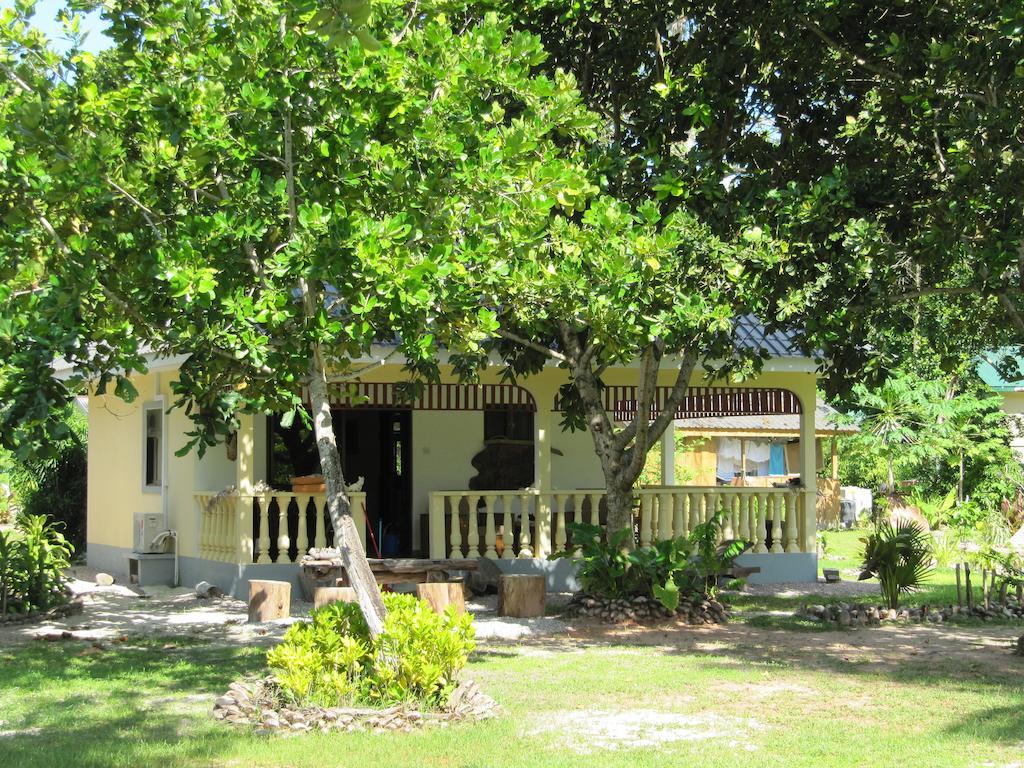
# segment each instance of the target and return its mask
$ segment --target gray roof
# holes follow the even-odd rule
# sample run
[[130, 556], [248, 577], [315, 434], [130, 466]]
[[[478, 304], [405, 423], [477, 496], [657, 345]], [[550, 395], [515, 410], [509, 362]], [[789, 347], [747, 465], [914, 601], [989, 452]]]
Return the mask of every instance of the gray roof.
[[[758, 432], [789, 433], [798, 435], [800, 430], [800, 415], [770, 415], [710, 416], [675, 420], [676, 429], [698, 431]], [[833, 408], [819, 399], [816, 406], [815, 419], [816, 434], [851, 434], [859, 431], [855, 425], [841, 423], [840, 414]]]
[[735, 324], [735, 340], [737, 348], [744, 349], [765, 350], [771, 357], [802, 357], [806, 354], [800, 349], [798, 342], [798, 332], [794, 330], [773, 331], [769, 332], [762, 321], [754, 315], [748, 314], [737, 318]]

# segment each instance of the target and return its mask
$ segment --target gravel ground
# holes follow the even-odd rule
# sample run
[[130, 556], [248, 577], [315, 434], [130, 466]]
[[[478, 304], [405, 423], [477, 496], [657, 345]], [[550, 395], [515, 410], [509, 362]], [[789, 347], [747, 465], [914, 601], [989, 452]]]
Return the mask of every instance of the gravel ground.
[[877, 596], [879, 588], [877, 583], [846, 581], [830, 584], [820, 580], [815, 583], [746, 584], [741, 594], [779, 597], [783, 598], [798, 597], [843, 598], [852, 597]]
[[[229, 597], [199, 599], [190, 588], [149, 587], [142, 589], [122, 585], [100, 586], [94, 583], [95, 570], [78, 568], [72, 570], [71, 592], [85, 605], [81, 614], [38, 623], [0, 625], [0, 647], [71, 631], [76, 640], [109, 641], [127, 637], [194, 637], [225, 644], [270, 645], [279, 640], [289, 625], [308, 616], [312, 604], [293, 601], [290, 619], [254, 624], [247, 623], [247, 605], [245, 601]], [[572, 629], [567, 622], [555, 617], [524, 619], [498, 617], [495, 595], [468, 600], [467, 609], [476, 615], [477, 638], [481, 641], [506, 641], [563, 634]], [[566, 603], [570, 595], [549, 594], [549, 606], [557, 607]]]

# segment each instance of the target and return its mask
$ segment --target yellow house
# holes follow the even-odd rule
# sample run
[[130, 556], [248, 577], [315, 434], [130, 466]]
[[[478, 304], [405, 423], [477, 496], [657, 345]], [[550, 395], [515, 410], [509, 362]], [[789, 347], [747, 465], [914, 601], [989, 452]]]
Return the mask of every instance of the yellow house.
[[[370, 556], [488, 557], [505, 571], [547, 573], [550, 588], [573, 588], [572, 563], [548, 557], [566, 544], [566, 524], [574, 520], [603, 523], [603, 476], [588, 433], [561, 431], [557, 395], [567, 373], [554, 365], [513, 385], [502, 381], [498, 365], [484, 372], [478, 385], [461, 385], [444, 365], [441, 378], [412, 402], [400, 398], [394, 384], [403, 381], [402, 362], [381, 349], [366, 361], [389, 358], [355, 384], [335, 388], [334, 417], [346, 475], [353, 484], [353, 510]], [[129, 404], [111, 394], [89, 393], [87, 560], [91, 566], [148, 582], [174, 579], [189, 585], [204, 579], [241, 595], [249, 578], [295, 579], [301, 553], [333, 541], [316, 475], [318, 468], [312, 444], [300, 426], [283, 427], [277, 415], [242, 415], [236, 438], [204, 454], [175, 455], [191, 426], [184, 412], [169, 409], [180, 359], [152, 359], [147, 373], [132, 378], [139, 397]], [[741, 386], [707, 380], [705, 371], [695, 371], [690, 393], [676, 415], [681, 420], [721, 417], [785, 416], [797, 441], [787, 455], [786, 475], [795, 479], [783, 487], [719, 484], [709, 478], [701, 485], [676, 485], [670, 476], [659, 487], [638, 489], [636, 521], [640, 543], [684, 534], [719, 508], [726, 511], [726, 536], [748, 539], [754, 544], [742, 564], [761, 567], [760, 581], [811, 581], [818, 577], [815, 549], [817, 478], [815, 362], [762, 333], [744, 343], [774, 345], [761, 375]], [[626, 366], [605, 372], [607, 406], [625, 419], [635, 412], [636, 367]], [[665, 362], [659, 383], [665, 393], [672, 381], [672, 362]]]

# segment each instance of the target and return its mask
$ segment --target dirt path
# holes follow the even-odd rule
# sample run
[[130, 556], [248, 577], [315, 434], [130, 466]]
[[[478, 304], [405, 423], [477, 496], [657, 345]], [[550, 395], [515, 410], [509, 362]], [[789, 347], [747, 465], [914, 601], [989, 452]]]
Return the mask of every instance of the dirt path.
[[695, 627], [671, 623], [650, 627], [624, 625], [610, 626], [593, 623], [579, 624], [565, 635], [534, 641], [549, 648], [566, 648], [593, 645], [623, 645], [651, 647], [674, 653], [692, 653], [748, 659], [755, 661], [794, 662], [808, 667], [831, 668], [854, 664], [863, 672], [889, 672], [914, 668], [939, 674], [966, 675], [979, 673], [1016, 676], [1024, 686], [1024, 657], [1014, 656], [1012, 650], [1018, 637], [1024, 634], [1024, 627], [1003, 625], [961, 626], [952, 625], [893, 624], [855, 630], [809, 631], [759, 628], [737, 622], [724, 625]]
[[[606, 625], [589, 620], [566, 620], [554, 617], [524, 621], [497, 618], [493, 599], [481, 599], [468, 605], [476, 615], [480, 647], [514, 644], [570, 651], [589, 646], [616, 645], [645, 646], [675, 653], [717, 655], [761, 661], [790, 662], [811, 667], [834, 668], [855, 663], [862, 671], [887, 672], [910, 668], [950, 675], [990, 674], [1018, 676], [1024, 686], [1024, 658], [1012, 655], [1011, 649], [1024, 627], [1001, 625], [964, 626], [887, 624], [881, 627], [817, 632], [759, 628], [738, 622], [720, 626], [693, 627], [670, 622], [644, 627], [633, 625]], [[74, 588], [86, 604], [82, 614], [38, 624], [0, 625], [0, 648], [33, 642], [42, 636], [71, 632], [76, 640], [108, 641], [119, 637], [188, 637], [226, 645], [269, 645], [277, 641], [292, 622], [308, 615], [309, 604], [294, 603], [291, 619], [254, 625], [246, 623], [246, 602], [232, 598], [200, 599], [189, 589], [149, 589], [145, 598], [122, 586], [100, 587], [86, 581], [75, 581]]]

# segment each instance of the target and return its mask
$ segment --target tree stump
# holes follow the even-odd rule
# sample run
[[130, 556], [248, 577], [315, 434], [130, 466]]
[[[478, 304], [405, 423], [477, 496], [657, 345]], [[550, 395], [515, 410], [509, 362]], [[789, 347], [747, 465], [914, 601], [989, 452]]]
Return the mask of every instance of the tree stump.
[[526, 618], [543, 616], [545, 611], [546, 589], [545, 576], [505, 574], [499, 578], [498, 599], [498, 615], [503, 616]]
[[314, 590], [313, 596], [314, 610], [335, 602], [357, 603], [358, 601], [354, 588], [349, 587], [319, 587]]
[[441, 614], [450, 605], [454, 605], [458, 613], [465, 613], [465, 592], [462, 582], [429, 582], [417, 584], [417, 594], [419, 598], [426, 601], [435, 612]]
[[263, 622], [290, 616], [291, 582], [271, 580], [250, 580], [248, 620], [251, 623]]

